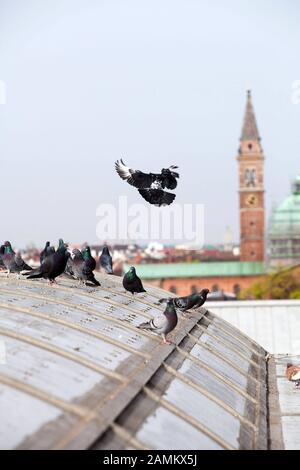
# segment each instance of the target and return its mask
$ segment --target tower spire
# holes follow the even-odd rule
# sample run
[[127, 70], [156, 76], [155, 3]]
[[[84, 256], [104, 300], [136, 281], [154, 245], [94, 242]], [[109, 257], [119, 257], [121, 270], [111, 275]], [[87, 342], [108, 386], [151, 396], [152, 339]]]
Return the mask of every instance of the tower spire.
[[251, 141], [255, 140], [260, 141], [260, 138], [257, 125], [254, 111], [253, 107], [251, 94], [251, 90], [247, 90], [247, 100], [246, 107], [243, 124], [241, 137], [240, 141]]

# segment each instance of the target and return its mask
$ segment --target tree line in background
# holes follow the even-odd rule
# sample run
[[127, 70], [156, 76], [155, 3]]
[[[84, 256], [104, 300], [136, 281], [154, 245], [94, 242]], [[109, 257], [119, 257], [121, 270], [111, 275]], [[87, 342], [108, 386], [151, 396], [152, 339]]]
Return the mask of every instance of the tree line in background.
[[300, 264], [298, 265], [283, 269], [267, 275], [263, 277], [257, 282], [253, 283], [251, 287], [242, 291], [239, 297], [241, 300], [250, 299], [264, 300], [269, 299], [300, 299]]

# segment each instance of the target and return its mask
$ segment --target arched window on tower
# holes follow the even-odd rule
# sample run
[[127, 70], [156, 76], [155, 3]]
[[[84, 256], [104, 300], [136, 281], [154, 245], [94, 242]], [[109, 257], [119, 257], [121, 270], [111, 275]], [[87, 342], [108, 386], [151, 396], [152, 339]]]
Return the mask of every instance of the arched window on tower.
[[194, 294], [198, 292], [197, 286], [196, 285], [192, 285], [191, 288], [191, 294]]
[[214, 284], [212, 287], [212, 292], [218, 292], [220, 290], [218, 284]]

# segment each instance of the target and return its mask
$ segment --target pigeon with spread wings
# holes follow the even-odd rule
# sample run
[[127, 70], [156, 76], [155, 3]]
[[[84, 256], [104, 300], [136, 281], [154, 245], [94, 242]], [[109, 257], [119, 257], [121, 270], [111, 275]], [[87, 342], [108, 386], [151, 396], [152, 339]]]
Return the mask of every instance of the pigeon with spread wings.
[[170, 205], [175, 200], [176, 194], [164, 191], [165, 188], [173, 190], [177, 187], [177, 179], [179, 178], [179, 174], [173, 170], [179, 168], [173, 165], [166, 169], [162, 169], [160, 174], [150, 173], [144, 173], [139, 170], [135, 170], [125, 165], [122, 158], [115, 163], [116, 170], [120, 177], [131, 185], [137, 188], [142, 197], [151, 204], [158, 206]]

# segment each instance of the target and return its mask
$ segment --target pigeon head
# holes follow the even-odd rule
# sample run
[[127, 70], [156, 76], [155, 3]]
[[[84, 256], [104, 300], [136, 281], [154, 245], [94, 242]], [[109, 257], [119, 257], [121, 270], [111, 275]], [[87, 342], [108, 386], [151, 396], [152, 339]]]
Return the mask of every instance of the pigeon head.
[[161, 174], [164, 176], [174, 176], [174, 178], [179, 178], [179, 173], [178, 173], [175, 171], [172, 170], [179, 167], [175, 166], [170, 166], [170, 168], [164, 168], [161, 170]]
[[67, 252], [68, 245], [65, 243], [64, 243], [63, 239], [59, 239], [59, 242], [58, 251], [66, 252], [70, 254], [71, 253]]
[[45, 246], [48, 247], [50, 247], [50, 241], [47, 241]]
[[173, 300], [172, 298], [168, 298], [166, 308], [165, 313], [176, 314], [176, 311]]
[[107, 245], [104, 245], [103, 248], [102, 252], [103, 254], [107, 254], [108, 255], [109, 254], [109, 250]]
[[72, 260], [73, 259], [77, 257], [81, 257], [82, 255], [80, 251], [81, 250], [74, 248], [76, 249], [73, 249], [71, 253], [69, 252], [71, 256]]
[[130, 272], [135, 274], [136, 272], [136, 270], [134, 266], [131, 266], [129, 270]]
[[11, 253], [13, 252], [11, 244], [9, 241], [5, 241], [4, 245], [5, 249], [5, 253]]
[[202, 296], [207, 296], [210, 291], [209, 289], [205, 288], [206, 289], [202, 289], [200, 293]]
[[59, 241], [59, 248], [62, 248], [68, 246], [64, 243], [63, 239], [60, 238]]
[[161, 171], [161, 174], [164, 176], [170, 176], [170, 175], [176, 178], [179, 178], [179, 174], [172, 170], [179, 168], [176, 166], [172, 165], [167, 169], [163, 168]]
[[90, 248], [89, 246], [86, 246], [84, 250], [82, 252], [84, 259], [89, 259], [91, 257], [91, 253]]

